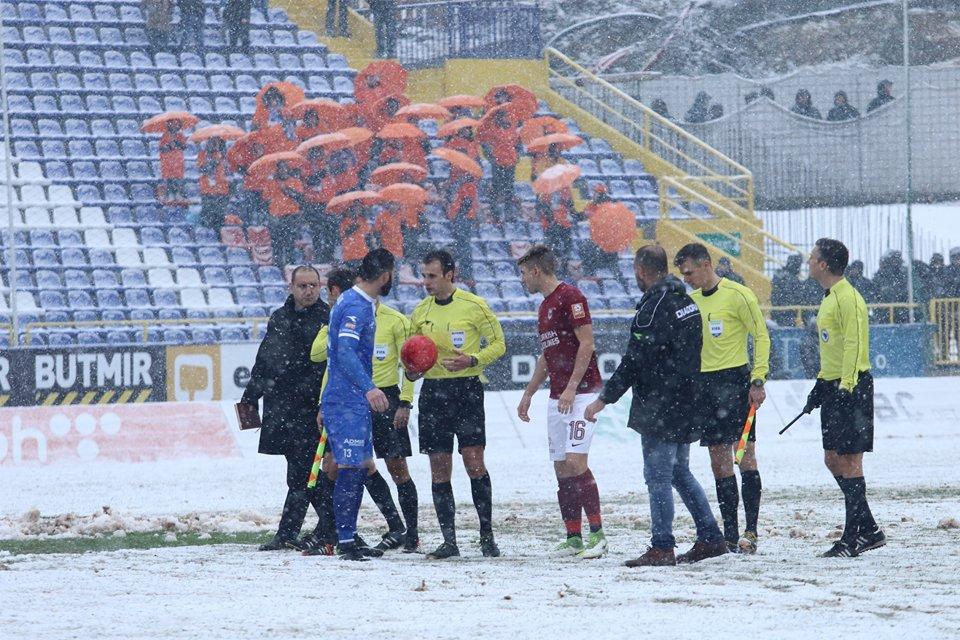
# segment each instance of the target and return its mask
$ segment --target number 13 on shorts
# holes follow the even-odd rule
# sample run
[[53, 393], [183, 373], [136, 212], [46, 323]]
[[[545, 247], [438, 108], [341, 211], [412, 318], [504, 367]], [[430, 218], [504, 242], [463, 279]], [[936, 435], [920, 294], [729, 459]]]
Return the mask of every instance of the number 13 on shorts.
[[587, 406], [597, 398], [599, 394], [577, 394], [570, 413], [561, 414], [558, 409], [558, 402], [555, 398], [548, 401], [548, 440], [551, 461], [558, 461], [565, 460], [567, 454], [588, 454], [595, 429], [597, 424], [585, 420], [584, 415]]

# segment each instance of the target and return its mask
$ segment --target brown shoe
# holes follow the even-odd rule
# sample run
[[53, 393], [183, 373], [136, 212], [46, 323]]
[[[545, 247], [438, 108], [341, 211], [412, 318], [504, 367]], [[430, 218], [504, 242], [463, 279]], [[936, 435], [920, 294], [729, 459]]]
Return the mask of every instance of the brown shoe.
[[689, 551], [678, 556], [676, 560], [678, 564], [686, 564], [698, 562], [706, 559], [719, 556], [728, 553], [727, 543], [722, 540], [720, 542], [714, 543], [709, 543], [697, 541]]
[[635, 559], [627, 561], [623, 564], [628, 567], [659, 566], [674, 566], [677, 562], [673, 549], [663, 549], [651, 547], [641, 556]]

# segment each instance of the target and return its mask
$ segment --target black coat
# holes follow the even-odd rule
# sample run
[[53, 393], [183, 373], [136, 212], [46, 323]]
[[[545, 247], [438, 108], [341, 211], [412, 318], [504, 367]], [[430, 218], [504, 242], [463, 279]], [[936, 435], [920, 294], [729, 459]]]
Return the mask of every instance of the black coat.
[[259, 348], [249, 382], [242, 398], [245, 403], [256, 404], [262, 396], [264, 403], [259, 448], [259, 453], [281, 455], [316, 444], [319, 436], [316, 421], [320, 389], [326, 363], [313, 363], [310, 359], [311, 346], [319, 330], [329, 322], [329, 306], [322, 300], [302, 311], [295, 311], [293, 297], [289, 296], [285, 303], [271, 315], [265, 336]]
[[673, 276], [667, 276], [646, 291], [637, 306], [627, 350], [612, 377], [608, 380], [600, 397], [606, 404], [614, 403], [632, 386], [633, 394], [628, 426], [643, 435], [670, 442], [690, 443], [700, 438], [699, 395], [702, 337], [702, 323], [699, 309], [685, 291], [684, 285]]

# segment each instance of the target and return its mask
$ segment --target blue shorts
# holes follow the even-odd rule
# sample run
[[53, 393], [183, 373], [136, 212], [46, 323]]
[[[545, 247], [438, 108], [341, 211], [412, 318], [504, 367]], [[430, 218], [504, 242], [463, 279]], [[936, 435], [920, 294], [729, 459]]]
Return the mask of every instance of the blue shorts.
[[336, 463], [341, 466], [359, 466], [365, 461], [373, 458], [372, 431], [372, 415], [369, 405], [348, 405], [324, 403], [321, 408], [330, 446]]

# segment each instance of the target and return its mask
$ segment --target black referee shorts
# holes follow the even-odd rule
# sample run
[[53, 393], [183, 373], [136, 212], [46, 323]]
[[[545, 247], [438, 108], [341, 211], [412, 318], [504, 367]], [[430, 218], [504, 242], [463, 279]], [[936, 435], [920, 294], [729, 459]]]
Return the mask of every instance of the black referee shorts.
[[823, 447], [825, 451], [835, 451], [839, 454], [844, 455], [868, 452], [873, 451], [874, 429], [874, 382], [870, 371], [862, 372], [852, 394], [845, 399], [839, 392], [838, 381], [827, 381], [832, 384], [821, 406], [821, 426]]
[[[735, 444], [740, 440], [749, 409], [750, 369], [747, 365], [701, 374], [700, 402], [703, 430], [700, 442], [701, 446], [730, 445]], [[756, 439], [757, 423], [756, 417], [748, 439], [753, 443]]]
[[454, 436], [457, 440], [459, 453], [466, 447], [486, 445], [485, 432], [484, 389], [479, 377], [435, 379], [424, 380], [419, 397], [419, 447], [421, 454], [453, 453]]
[[412, 455], [411, 445], [408, 428], [396, 429], [393, 423], [395, 414], [399, 406], [400, 398], [400, 388], [396, 385], [380, 389], [387, 397], [389, 404], [387, 411], [382, 413], [372, 412], [373, 430], [373, 445], [376, 457], [382, 459], [408, 458]]

